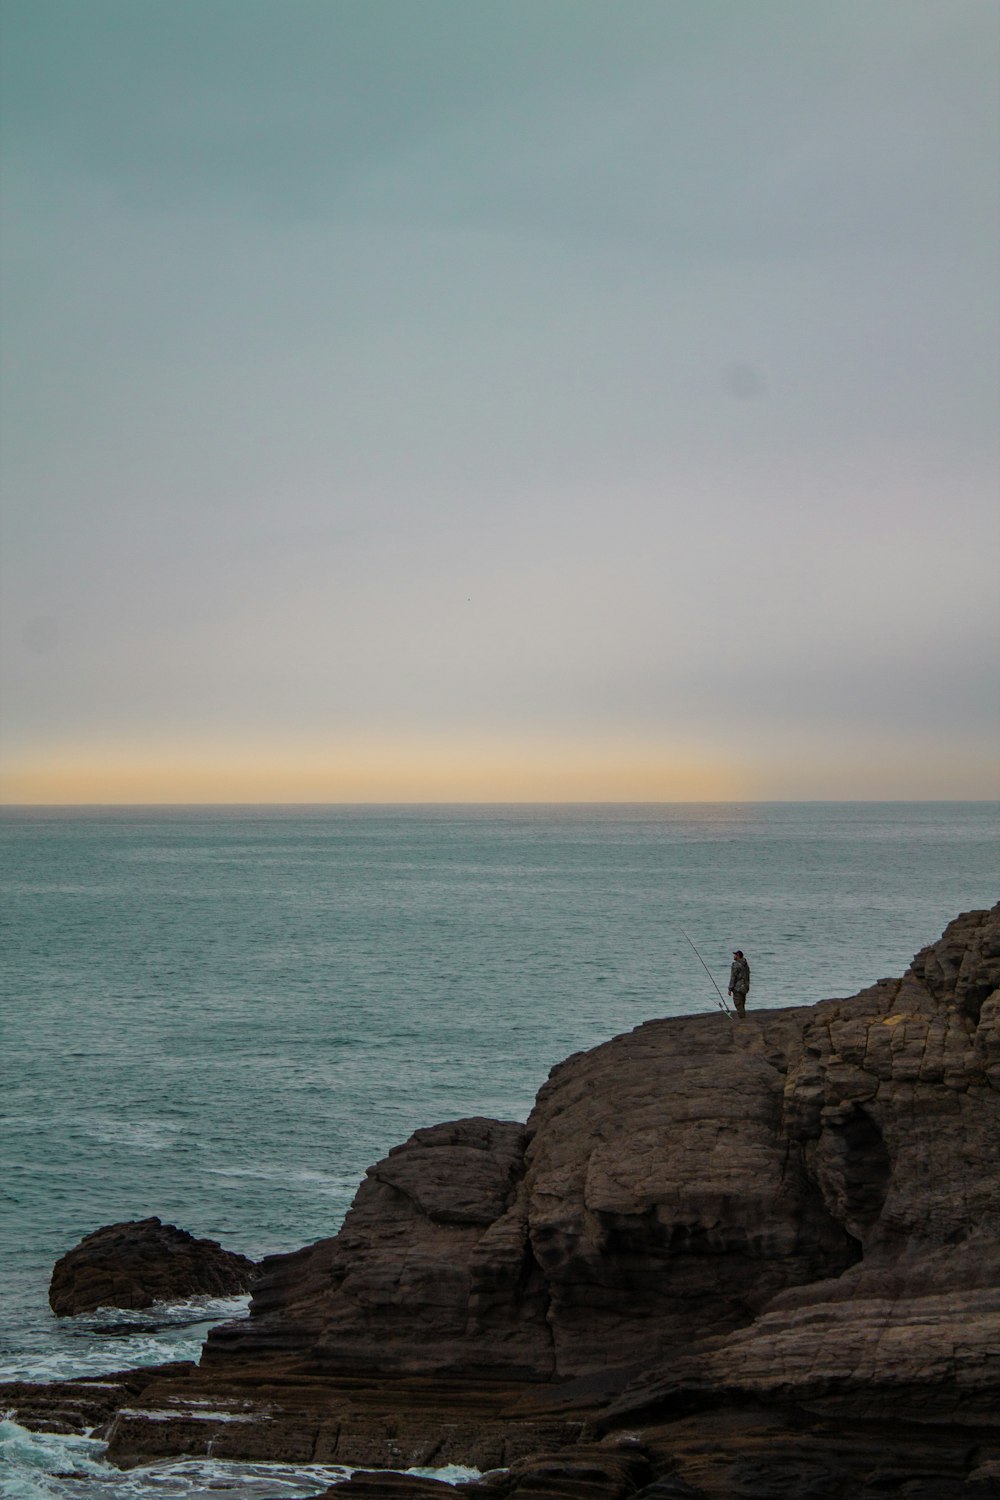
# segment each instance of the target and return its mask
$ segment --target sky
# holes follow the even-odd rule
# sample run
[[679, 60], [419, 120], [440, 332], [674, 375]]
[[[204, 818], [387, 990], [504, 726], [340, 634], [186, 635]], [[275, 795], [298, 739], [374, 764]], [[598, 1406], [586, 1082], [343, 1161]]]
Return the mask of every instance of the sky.
[[988, 0], [411, 0], [2, 0], [0, 798], [7, 803], [931, 799], [1000, 797], [1000, 272], [1000, 7]]

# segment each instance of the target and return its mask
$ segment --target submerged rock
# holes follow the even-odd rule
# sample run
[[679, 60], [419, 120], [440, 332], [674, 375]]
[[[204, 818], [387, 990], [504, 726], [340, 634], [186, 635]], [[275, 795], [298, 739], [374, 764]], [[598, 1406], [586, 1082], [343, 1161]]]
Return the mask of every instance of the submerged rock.
[[139, 1310], [160, 1302], [201, 1295], [218, 1296], [237, 1295], [249, 1290], [258, 1269], [251, 1259], [224, 1249], [214, 1240], [200, 1239], [155, 1217], [106, 1226], [88, 1235], [54, 1265], [48, 1300], [57, 1317], [75, 1315], [106, 1306]]

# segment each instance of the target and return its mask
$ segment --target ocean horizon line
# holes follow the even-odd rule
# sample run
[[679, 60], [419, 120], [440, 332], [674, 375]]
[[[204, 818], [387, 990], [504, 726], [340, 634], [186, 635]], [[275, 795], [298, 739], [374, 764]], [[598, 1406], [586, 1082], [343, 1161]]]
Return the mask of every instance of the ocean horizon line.
[[794, 807], [798, 806], [863, 807], [888, 806], [1000, 806], [1000, 797], [910, 798], [861, 797], [849, 798], [623, 799], [453, 799], [315, 800], [311, 801], [275, 800], [248, 801], [226, 800], [180, 801], [0, 802], [0, 814], [34, 812], [192, 810], [281, 810], [515, 808]]

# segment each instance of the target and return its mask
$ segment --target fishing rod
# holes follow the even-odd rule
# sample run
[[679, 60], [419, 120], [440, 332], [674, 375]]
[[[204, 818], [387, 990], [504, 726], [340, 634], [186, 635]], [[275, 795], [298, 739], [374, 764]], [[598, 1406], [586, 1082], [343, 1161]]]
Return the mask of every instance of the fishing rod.
[[725, 1013], [731, 1016], [732, 1014], [712, 974], [704, 960], [692, 941], [684, 929], [680, 929], [701, 963], [718, 995], [721, 1006]]

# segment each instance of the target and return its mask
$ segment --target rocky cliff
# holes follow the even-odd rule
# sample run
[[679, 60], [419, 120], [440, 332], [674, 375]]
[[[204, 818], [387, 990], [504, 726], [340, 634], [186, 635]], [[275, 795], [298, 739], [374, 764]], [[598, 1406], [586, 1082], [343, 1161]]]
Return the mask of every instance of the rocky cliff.
[[[265, 1261], [248, 1320], [213, 1332], [202, 1363], [222, 1373], [278, 1355], [310, 1373], [440, 1373], [549, 1381], [673, 1360], [694, 1342], [732, 1336], [705, 1364], [706, 1377], [773, 1385], [816, 1384], [816, 1329], [832, 1380], [844, 1378], [831, 1344], [842, 1328], [847, 1366], [856, 1368], [862, 1327], [880, 1347], [888, 1381], [900, 1378], [902, 1350], [888, 1352], [886, 1324], [911, 1302], [929, 1364], [943, 1296], [955, 1301], [948, 1339], [963, 1325], [963, 1399], [971, 1399], [978, 1348], [995, 1325], [1000, 1263], [1000, 907], [962, 917], [897, 980], [885, 980], [851, 999], [733, 1019], [721, 1013], [651, 1022], [554, 1068], [525, 1127], [477, 1118], [421, 1130], [370, 1170], [339, 1235], [291, 1256]], [[811, 1327], [809, 1370], [790, 1365], [792, 1327]], [[873, 1354], [866, 1389], [882, 1367]]]
[[[212, 1331], [199, 1370], [164, 1374], [110, 1422], [111, 1452], [124, 1463], [214, 1445], [213, 1452], [390, 1465], [447, 1460], [503, 1465], [545, 1448], [556, 1467], [598, 1444], [611, 1477], [602, 1488], [536, 1492], [634, 1494], [717, 1496], [902, 1494], [934, 1496], [993, 1493], [1000, 1466], [1000, 907], [962, 916], [897, 979], [882, 981], [857, 996], [784, 1011], [655, 1020], [554, 1068], [526, 1125], [473, 1118], [420, 1131], [369, 1171], [338, 1236], [263, 1264], [248, 1319]], [[196, 1414], [207, 1399], [232, 1419], [209, 1430]], [[527, 1466], [506, 1476], [510, 1493], [533, 1494]]]

